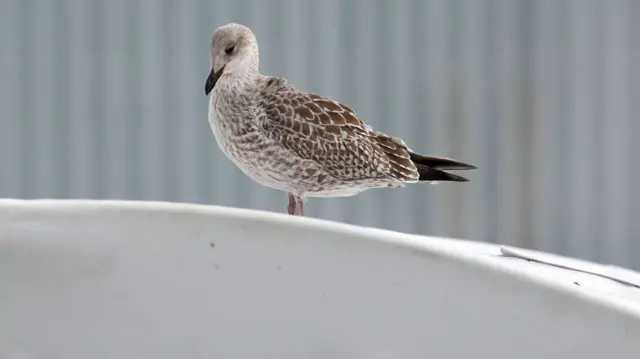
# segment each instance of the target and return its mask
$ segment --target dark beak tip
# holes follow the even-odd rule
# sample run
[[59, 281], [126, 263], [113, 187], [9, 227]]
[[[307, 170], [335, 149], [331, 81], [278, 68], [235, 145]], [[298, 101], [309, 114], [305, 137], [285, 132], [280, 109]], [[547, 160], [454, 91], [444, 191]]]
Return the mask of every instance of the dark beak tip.
[[207, 96], [210, 94], [214, 87], [216, 83], [222, 74], [224, 69], [224, 65], [221, 69], [216, 72], [215, 73], [213, 68], [212, 68], [205, 84], [205, 93]]
[[207, 79], [205, 85], [205, 95], [208, 96], [211, 92], [213, 88], [214, 85], [213, 76], [210, 74]]

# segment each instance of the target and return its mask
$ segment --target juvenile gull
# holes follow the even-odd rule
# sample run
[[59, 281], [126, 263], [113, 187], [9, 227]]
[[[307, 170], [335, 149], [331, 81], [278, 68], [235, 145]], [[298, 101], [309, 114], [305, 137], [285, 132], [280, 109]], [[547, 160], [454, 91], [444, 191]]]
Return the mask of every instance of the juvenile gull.
[[446, 158], [421, 155], [413, 152], [402, 140], [374, 130], [357, 117], [354, 111], [346, 105], [316, 94], [300, 91], [283, 78], [259, 74], [259, 52], [256, 38], [250, 29], [240, 24], [231, 23], [215, 29], [210, 45], [212, 68], [206, 81], [205, 92], [209, 99], [208, 120], [218, 145], [230, 160], [251, 179], [262, 185], [287, 192], [289, 197], [288, 214], [303, 216], [303, 204], [306, 197], [323, 197], [352, 196], [371, 188], [402, 187], [408, 183], [448, 181], [466, 182], [468, 179], [443, 171], [472, 169], [476, 166]]

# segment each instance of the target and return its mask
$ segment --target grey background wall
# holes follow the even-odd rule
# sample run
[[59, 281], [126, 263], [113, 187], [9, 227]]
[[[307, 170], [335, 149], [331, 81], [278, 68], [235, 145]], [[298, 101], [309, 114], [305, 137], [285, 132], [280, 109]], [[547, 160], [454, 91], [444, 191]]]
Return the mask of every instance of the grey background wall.
[[469, 183], [410, 187], [399, 190], [375, 190], [347, 199], [311, 199], [306, 206], [310, 216], [415, 233], [468, 238], [538, 249], [640, 269], [640, 170], [640, 145], [635, 139], [640, 130], [640, 2], [631, 0], [520, 1], [378, 0], [227, 0], [139, 1], [119, 0], [0, 0], [0, 196], [24, 198], [94, 198], [183, 201], [285, 212], [286, 195], [252, 183], [224, 157], [215, 144], [206, 120], [207, 102], [203, 87], [209, 69], [208, 42], [214, 28], [235, 20], [253, 28], [261, 45], [261, 71], [287, 77], [299, 87], [349, 103], [373, 127], [403, 137], [415, 150], [462, 159], [478, 165]]

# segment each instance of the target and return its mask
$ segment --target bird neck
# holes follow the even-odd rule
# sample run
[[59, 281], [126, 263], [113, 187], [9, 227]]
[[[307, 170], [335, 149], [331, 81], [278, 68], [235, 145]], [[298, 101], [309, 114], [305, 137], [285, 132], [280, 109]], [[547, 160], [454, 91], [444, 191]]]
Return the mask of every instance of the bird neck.
[[259, 76], [259, 72], [246, 68], [245, 69], [223, 74], [219, 81], [220, 86], [216, 85], [216, 87], [228, 89], [243, 89], [247, 86], [249, 86], [254, 83]]

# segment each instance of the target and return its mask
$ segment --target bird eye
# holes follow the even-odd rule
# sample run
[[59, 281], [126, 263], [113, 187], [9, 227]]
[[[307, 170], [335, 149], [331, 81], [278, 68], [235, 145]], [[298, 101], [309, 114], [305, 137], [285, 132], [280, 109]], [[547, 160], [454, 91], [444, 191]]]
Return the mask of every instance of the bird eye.
[[235, 46], [230, 46], [225, 49], [225, 53], [228, 55], [229, 55], [235, 50]]

